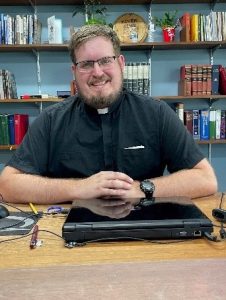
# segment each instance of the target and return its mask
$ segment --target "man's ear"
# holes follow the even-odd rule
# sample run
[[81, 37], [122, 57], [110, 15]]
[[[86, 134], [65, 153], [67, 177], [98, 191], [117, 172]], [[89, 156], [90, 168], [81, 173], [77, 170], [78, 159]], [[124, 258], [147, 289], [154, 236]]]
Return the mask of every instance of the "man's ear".
[[122, 54], [120, 55], [119, 55], [118, 59], [120, 66], [123, 72], [125, 65], [125, 58]]
[[76, 67], [73, 63], [71, 67], [73, 73], [74, 71], [75, 73]]

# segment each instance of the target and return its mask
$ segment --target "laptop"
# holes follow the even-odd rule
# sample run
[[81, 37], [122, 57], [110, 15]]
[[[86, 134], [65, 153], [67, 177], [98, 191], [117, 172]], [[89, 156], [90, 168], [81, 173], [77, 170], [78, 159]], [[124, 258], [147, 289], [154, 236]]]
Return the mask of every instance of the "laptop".
[[198, 238], [203, 237], [206, 233], [210, 235], [213, 231], [213, 225], [211, 221], [189, 198], [183, 197], [167, 197], [163, 198], [155, 198], [147, 205], [143, 205], [135, 207], [128, 216], [120, 219], [112, 219], [108, 217], [95, 214], [91, 211], [85, 208], [77, 208], [72, 206], [62, 228], [62, 236], [67, 243], [73, 242], [77, 243], [81, 243], [89, 241], [126, 240], [138, 240], [143, 239], [147, 240], [158, 239], [177, 239]]

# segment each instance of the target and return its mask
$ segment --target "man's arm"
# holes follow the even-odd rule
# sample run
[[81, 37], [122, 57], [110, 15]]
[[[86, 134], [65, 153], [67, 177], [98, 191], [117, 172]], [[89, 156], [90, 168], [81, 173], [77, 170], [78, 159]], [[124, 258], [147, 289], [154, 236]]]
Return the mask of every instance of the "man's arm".
[[[149, 179], [155, 184], [155, 190], [154, 195], [155, 197], [180, 196], [187, 196], [193, 198], [195, 198], [209, 195], [217, 192], [217, 182], [216, 177], [212, 168], [207, 159], [203, 159], [196, 165], [191, 169], [181, 170], [166, 176], [163, 176], [156, 178]], [[133, 198], [134, 197], [144, 197], [144, 193], [139, 189], [140, 182], [134, 180], [133, 188], [127, 191], [123, 197]]]
[[89, 177], [85, 179], [56, 179], [44, 177], [36, 175], [26, 174], [12, 167], [7, 166], [2, 172], [0, 179], [0, 191], [5, 201], [17, 203], [26, 203], [30, 202], [42, 204], [46, 204], [73, 201], [79, 199], [87, 199], [107, 197], [123, 197], [127, 190], [132, 187], [133, 180], [125, 174], [118, 172], [101, 172]]

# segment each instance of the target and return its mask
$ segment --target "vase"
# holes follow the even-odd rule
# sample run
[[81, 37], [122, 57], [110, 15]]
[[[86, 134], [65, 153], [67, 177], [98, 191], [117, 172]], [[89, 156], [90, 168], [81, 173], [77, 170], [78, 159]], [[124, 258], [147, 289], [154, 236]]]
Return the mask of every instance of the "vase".
[[166, 42], [170, 42], [174, 41], [175, 35], [175, 28], [166, 27], [168, 28], [164, 28], [162, 29], [163, 37], [163, 41]]

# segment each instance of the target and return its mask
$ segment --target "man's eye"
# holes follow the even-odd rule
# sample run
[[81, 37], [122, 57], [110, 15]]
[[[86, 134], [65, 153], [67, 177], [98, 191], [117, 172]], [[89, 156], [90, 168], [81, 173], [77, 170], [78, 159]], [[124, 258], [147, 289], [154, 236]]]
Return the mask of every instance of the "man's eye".
[[107, 57], [103, 58], [102, 58], [100, 62], [101, 65], [104, 65], [110, 63], [110, 59]]
[[92, 67], [92, 62], [90, 62], [86, 61], [88, 62], [83, 62], [80, 67], [84, 69], [88, 69]]

